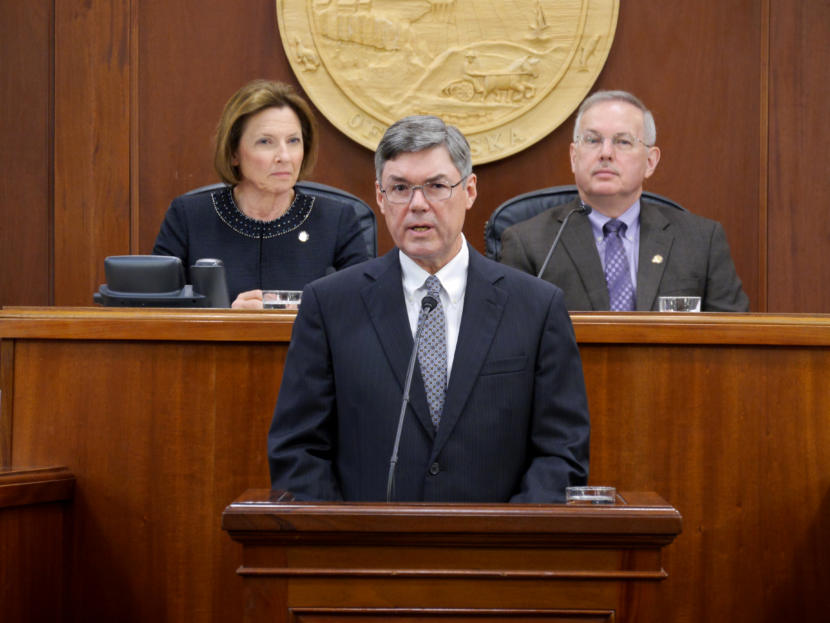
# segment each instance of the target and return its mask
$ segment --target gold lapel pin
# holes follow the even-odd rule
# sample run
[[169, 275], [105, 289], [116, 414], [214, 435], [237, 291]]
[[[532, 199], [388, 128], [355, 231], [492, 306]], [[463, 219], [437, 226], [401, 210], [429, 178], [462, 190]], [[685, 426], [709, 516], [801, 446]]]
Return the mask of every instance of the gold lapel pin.
[[663, 256], [659, 254], [655, 255], [654, 255], [651, 261], [655, 264], [661, 264], [663, 261]]

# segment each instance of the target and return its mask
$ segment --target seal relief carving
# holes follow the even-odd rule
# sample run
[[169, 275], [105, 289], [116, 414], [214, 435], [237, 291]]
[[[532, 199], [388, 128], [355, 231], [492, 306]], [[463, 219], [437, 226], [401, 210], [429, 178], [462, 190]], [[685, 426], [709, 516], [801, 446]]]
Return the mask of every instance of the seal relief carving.
[[409, 114], [434, 114], [459, 127], [470, 141], [476, 165], [496, 160], [527, 148], [564, 122], [588, 93], [608, 57], [617, 22], [619, 0], [276, 0], [279, 31], [287, 57], [302, 87], [323, 115], [349, 137], [373, 151], [389, 123]]

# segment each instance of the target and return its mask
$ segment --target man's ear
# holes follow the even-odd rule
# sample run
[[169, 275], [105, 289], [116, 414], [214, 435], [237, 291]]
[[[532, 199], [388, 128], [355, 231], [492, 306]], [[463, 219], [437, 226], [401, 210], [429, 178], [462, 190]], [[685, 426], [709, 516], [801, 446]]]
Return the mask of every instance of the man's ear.
[[467, 210], [471, 209], [477, 196], [477, 176], [472, 172], [468, 177], [464, 185], [464, 189], [467, 197], [467, 204], [466, 208]]
[[380, 186], [379, 182], [375, 181], [376, 198], [376, 202], [381, 213], [381, 214], [385, 214], [384, 210], [383, 193]]
[[659, 162], [661, 153], [659, 147], [653, 146], [648, 148], [647, 165], [644, 178], [649, 178], [654, 172]]

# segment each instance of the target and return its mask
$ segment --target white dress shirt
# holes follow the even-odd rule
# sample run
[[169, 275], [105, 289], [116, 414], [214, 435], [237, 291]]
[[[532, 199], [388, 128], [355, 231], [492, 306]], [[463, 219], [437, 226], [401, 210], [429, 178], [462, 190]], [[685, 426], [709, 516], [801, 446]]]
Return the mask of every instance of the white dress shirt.
[[[447, 342], [447, 378], [449, 382], [460, 329], [469, 261], [469, 249], [462, 233], [462, 247], [456, 256], [435, 274], [441, 284], [440, 299], [445, 313]], [[413, 339], [415, 335], [422, 299], [427, 293], [424, 282], [431, 275], [401, 251], [399, 255], [401, 265], [403, 290]]]

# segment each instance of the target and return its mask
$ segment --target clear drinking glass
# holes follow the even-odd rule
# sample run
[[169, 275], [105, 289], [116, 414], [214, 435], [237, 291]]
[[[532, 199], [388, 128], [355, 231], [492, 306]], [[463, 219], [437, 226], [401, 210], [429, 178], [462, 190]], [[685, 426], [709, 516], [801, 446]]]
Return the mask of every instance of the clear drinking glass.
[[605, 486], [572, 486], [566, 488], [566, 503], [570, 505], [596, 505], [600, 504], [611, 505], [615, 504], [616, 498], [616, 491], [615, 487]]
[[662, 296], [658, 298], [658, 309], [662, 312], [700, 312], [701, 297], [697, 296]]
[[301, 302], [302, 291], [284, 290], [263, 290], [263, 309], [284, 309], [297, 310]]

